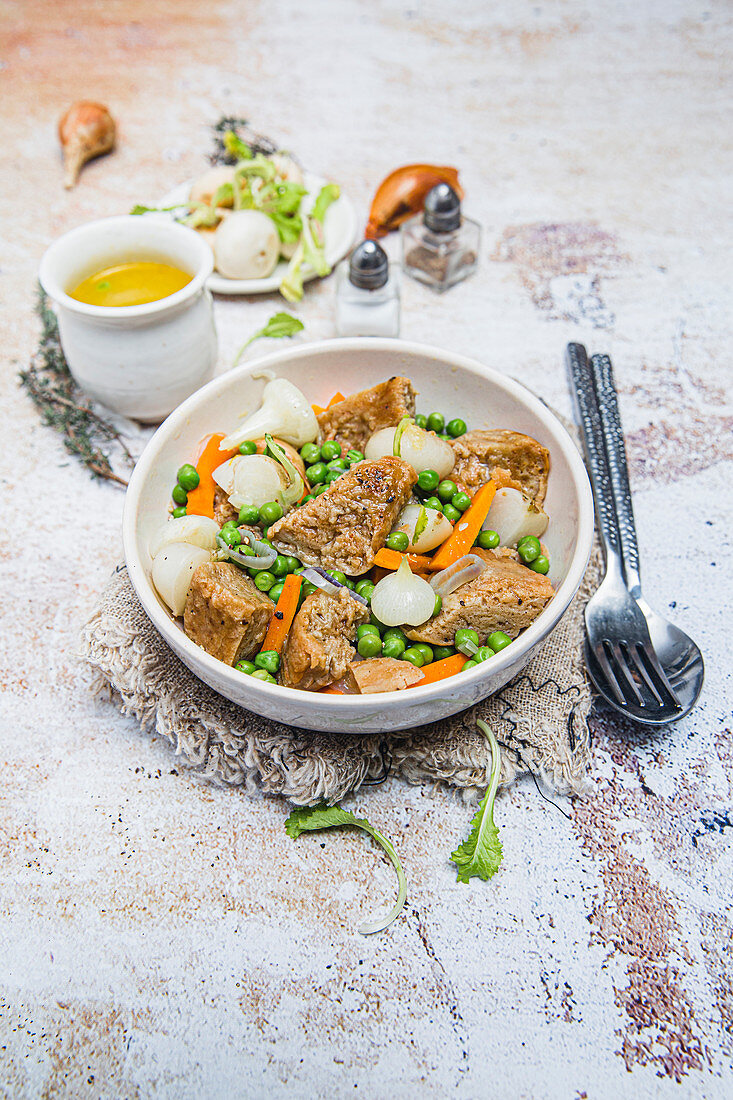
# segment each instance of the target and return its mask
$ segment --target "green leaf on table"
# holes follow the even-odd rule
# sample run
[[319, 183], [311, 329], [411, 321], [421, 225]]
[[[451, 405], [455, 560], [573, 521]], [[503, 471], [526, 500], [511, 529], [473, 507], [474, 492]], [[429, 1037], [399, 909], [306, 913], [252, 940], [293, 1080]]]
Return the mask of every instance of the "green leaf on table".
[[395, 920], [404, 906], [407, 894], [406, 880], [401, 864], [391, 841], [371, 825], [366, 818], [359, 818], [337, 806], [322, 805], [315, 807], [299, 807], [293, 810], [287, 819], [285, 827], [288, 835], [295, 839], [305, 832], [344, 826], [358, 827], [368, 833], [386, 852], [397, 873], [399, 887], [397, 900], [394, 906], [386, 916], [363, 922], [358, 929], [361, 934], [368, 935], [384, 930]]
[[502, 860], [503, 850], [496, 825], [493, 820], [493, 807], [498, 785], [501, 762], [500, 751], [494, 733], [484, 721], [478, 719], [477, 724], [490, 742], [492, 757], [492, 769], [488, 789], [472, 822], [471, 832], [467, 840], [451, 854], [451, 859], [457, 866], [457, 881], [467, 883], [473, 877], [478, 877], [485, 881], [492, 877], [498, 870]]
[[236, 366], [247, 347], [256, 340], [263, 338], [283, 338], [292, 336], [304, 329], [304, 323], [297, 318], [285, 312], [279, 312], [271, 317], [263, 328], [254, 333], [242, 346], [237, 353], [233, 362], [232, 367]]

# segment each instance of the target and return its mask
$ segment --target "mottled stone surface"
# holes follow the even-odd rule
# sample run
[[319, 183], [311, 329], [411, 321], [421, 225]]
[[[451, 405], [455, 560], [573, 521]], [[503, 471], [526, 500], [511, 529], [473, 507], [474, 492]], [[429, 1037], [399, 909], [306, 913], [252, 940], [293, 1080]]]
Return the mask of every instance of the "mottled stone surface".
[[[319, 2], [31, 2], [0, 8], [2, 400], [2, 772], [0, 823], [0, 1089], [9, 1096], [204, 1096], [725, 1097], [733, 1092], [732, 859], [733, 817], [730, 654], [731, 400], [730, 336], [731, 12], [724, 0], [554, 5]], [[457, 885], [447, 855], [465, 834], [471, 812], [453, 794], [389, 783], [362, 793], [355, 804], [395, 840], [411, 883], [407, 914], [385, 935], [365, 941], [354, 932], [357, 921], [393, 896], [392, 869], [360, 835], [286, 837], [284, 804], [213, 787], [181, 769], [170, 750], [93, 696], [75, 653], [79, 626], [118, 556], [122, 492], [91, 480], [37, 417], [15, 379], [35, 346], [34, 278], [43, 248], [68, 227], [154, 198], [198, 171], [210, 146], [207, 127], [223, 113], [243, 114], [348, 191], [364, 220], [375, 184], [397, 164], [422, 159], [460, 166], [468, 212], [485, 225], [479, 274], [441, 298], [413, 282], [404, 286], [403, 335], [466, 353], [521, 378], [564, 413], [571, 411], [561, 355], [568, 338], [611, 353], [617, 370], [649, 601], [698, 638], [707, 659], [707, 682], [698, 710], [673, 729], [643, 735], [603, 711], [594, 719], [596, 783], [588, 799], [559, 813], [526, 781], [499, 797], [505, 866], [490, 884]], [[64, 192], [55, 129], [59, 114], [79, 96], [106, 101], [120, 123], [119, 151], [86, 167], [75, 191]], [[274, 297], [216, 302], [223, 370], [238, 346], [281, 305]], [[333, 280], [310, 286], [299, 312], [309, 340], [333, 335]]]

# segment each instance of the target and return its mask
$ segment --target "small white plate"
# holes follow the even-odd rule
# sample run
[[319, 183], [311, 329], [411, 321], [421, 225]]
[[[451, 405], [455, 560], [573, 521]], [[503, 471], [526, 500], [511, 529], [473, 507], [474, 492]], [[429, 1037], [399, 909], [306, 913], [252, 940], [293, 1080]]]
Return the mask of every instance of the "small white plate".
[[[356, 230], [356, 214], [351, 201], [342, 193], [338, 200], [331, 204], [325, 215], [324, 230], [326, 259], [332, 268], [348, 254], [355, 242]], [[209, 278], [206, 285], [214, 293], [226, 295], [245, 295], [277, 292], [289, 262], [282, 259], [268, 278], [240, 280], [226, 278], [215, 271]], [[181, 184], [161, 198], [156, 205], [163, 206], [186, 205], [194, 181], [190, 180]], [[320, 190], [329, 181], [306, 171], [304, 175], [304, 183], [308, 191], [303, 203], [303, 209], [307, 212], [312, 206]], [[317, 277], [315, 271], [307, 265], [303, 265], [303, 281], [309, 281]]]

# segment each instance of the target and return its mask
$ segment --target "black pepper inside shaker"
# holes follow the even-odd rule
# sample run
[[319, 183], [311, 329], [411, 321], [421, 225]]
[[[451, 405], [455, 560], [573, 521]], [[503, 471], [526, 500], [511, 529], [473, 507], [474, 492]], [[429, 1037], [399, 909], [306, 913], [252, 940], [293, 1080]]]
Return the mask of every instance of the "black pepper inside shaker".
[[426, 198], [423, 211], [403, 224], [401, 232], [403, 266], [407, 274], [439, 291], [445, 290], [473, 273], [477, 265], [481, 231], [478, 223], [463, 216], [459, 196], [448, 183], [440, 183], [430, 190]]

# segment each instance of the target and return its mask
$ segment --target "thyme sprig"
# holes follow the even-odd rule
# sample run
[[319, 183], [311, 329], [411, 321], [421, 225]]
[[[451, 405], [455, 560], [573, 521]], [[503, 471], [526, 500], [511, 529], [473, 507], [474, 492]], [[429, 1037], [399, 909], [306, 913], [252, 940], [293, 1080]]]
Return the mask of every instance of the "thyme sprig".
[[20, 382], [41, 414], [44, 423], [62, 435], [65, 448], [80, 459], [93, 475], [126, 486], [128, 481], [114, 472], [106, 444], [113, 443], [120, 447], [129, 466], [134, 466], [134, 459], [115, 427], [92, 408], [71, 376], [60, 342], [57, 319], [43, 291], [39, 286], [36, 308], [41, 324], [39, 344], [28, 368], [18, 374]]
[[214, 150], [210, 156], [210, 162], [214, 165], [225, 164], [232, 165], [237, 163], [237, 157], [227, 146], [225, 139], [228, 133], [234, 133], [239, 140], [248, 146], [253, 156], [259, 153], [265, 156], [271, 156], [278, 151], [279, 147], [271, 139], [252, 130], [247, 120], [239, 117], [229, 116], [223, 116], [212, 127], [214, 142]]

